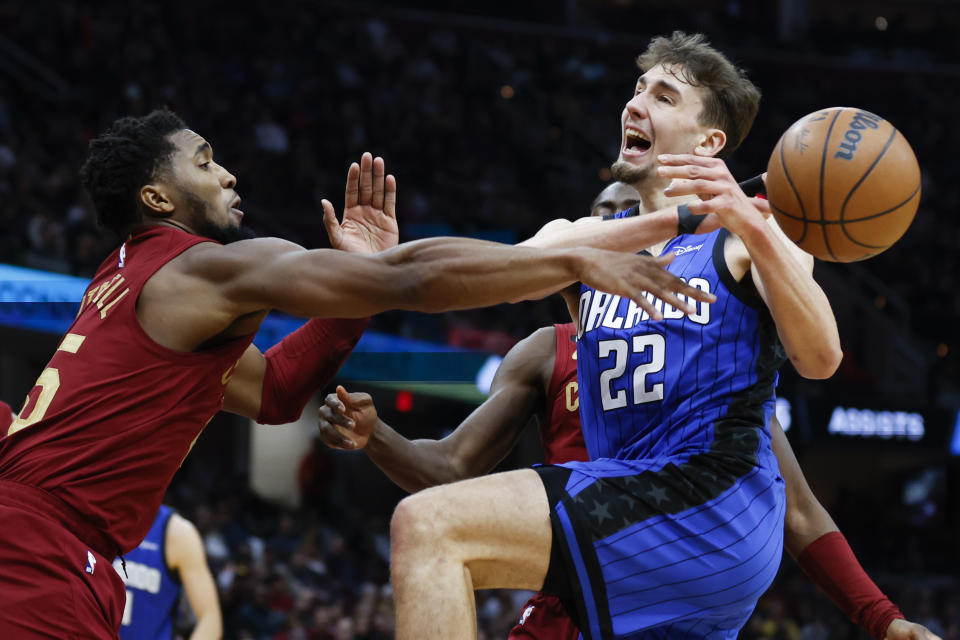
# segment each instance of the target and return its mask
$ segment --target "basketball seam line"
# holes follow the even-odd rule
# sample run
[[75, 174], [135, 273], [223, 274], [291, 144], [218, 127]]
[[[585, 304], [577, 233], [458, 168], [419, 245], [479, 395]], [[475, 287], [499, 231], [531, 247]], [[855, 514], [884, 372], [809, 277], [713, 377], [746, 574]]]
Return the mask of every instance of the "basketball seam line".
[[825, 246], [831, 257], [836, 261], [838, 259], [831, 248], [829, 238], [826, 232], [826, 227], [822, 224], [825, 222], [824, 211], [824, 186], [826, 159], [828, 149], [833, 129], [836, 121], [841, 113], [845, 112], [847, 108], [841, 108], [834, 116], [825, 135], [821, 159], [819, 190], [820, 215], [821, 233], [823, 237]]
[[880, 161], [891, 145], [897, 134], [897, 129], [891, 125], [892, 132], [881, 151], [870, 166], [863, 175], [851, 189], [847, 195], [840, 210], [839, 221], [841, 225], [841, 230], [848, 239], [856, 244], [869, 247], [871, 245], [863, 245], [852, 237], [846, 228], [844, 219], [846, 206], [854, 193], [870, 174]]

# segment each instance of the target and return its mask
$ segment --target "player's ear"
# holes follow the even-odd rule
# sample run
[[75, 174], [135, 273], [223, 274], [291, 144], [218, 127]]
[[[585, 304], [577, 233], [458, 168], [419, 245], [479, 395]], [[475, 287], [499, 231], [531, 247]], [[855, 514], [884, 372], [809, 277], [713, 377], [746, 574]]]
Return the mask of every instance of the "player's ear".
[[169, 198], [166, 189], [161, 185], [149, 184], [142, 187], [139, 194], [140, 201], [147, 215], [158, 218], [168, 218], [173, 213], [175, 206]]
[[726, 143], [726, 133], [720, 129], [714, 128], [710, 128], [705, 131], [698, 145], [694, 150], [694, 155], [713, 157], [717, 156], [724, 147]]

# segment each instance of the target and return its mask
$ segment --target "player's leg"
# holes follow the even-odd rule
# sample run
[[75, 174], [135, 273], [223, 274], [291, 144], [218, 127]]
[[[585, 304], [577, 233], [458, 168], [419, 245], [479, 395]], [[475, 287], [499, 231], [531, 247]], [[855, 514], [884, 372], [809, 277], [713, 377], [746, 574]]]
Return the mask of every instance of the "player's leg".
[[396, 637], [400, 640], [477, 637], [474, 589], [503, 588], [541, 589], [549, 565], [551, 545], [551, 527], [547, 494], [536, 471], [527, 469], [487, 476], [427, 489], [405, 499], [397, 506], [391, 525], [391, 570], [397, 609]]

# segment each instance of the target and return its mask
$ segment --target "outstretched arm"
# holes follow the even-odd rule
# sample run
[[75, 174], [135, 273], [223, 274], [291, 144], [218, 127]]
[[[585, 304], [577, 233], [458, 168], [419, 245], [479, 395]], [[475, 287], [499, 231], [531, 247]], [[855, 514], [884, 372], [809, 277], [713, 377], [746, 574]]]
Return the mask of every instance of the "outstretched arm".
[[468, 416], [450, 435], [440, 440], [423, 439], [410, 441], [378, 419], [369, 394], [348, 394], [340, 387], [337, 394], [331, 394], [320, 410], [319, 426], [322, 440], [329, 446], [348, 449], [363, 448], [372, 461], [384, 471], [392, 481], [407, 491], [414, 492], [427, 487], [481, 475], [491, 470], [514, 446], [531, 417], [543, 413], [547, 385], [555, 358], [555, 329], [544, 327], [513, 347], [505, 357], [493, 381], [488, 399]]
[[239, 242], [225, 247], [205, 243], [184, 252], [184, 268], [193, 273], [203, 273], [208, 284], [207, 299], [218, 298], [227, 318], [239, 318], [274, 308], [301, 317], [362, 317], [390, 309], [404, 309], [431, 312], [487, 306], [522, 297], [531, 292], [580, 280], [606, 292], [633, 299], [654, 317], [659, 317], [642, 292], [649, 291], [676, 308], [684, 309], [688, 306], [673, 294], [679, 292], [698, 300], [713, 300], [662, 269], [667, 260], [587, 249], [543, 250], [520, 248], [466, 238], [433, 238], [405, 244], [369, 257], [329, 250], [307, 250], [280, 239], [262, 239]]
[[905, 620], [902, 613], [880, 590], [864, 571], [832, 518], [812, 492], [779, 422], [773, 417], [770, 424], [773, 446], [786, 487], [787, 501], [784, 534], [784, 547], [816, 585], [837, 604], [850, 620], [879, 640], [938, 640], [937, 636], [922, 626]]
[[826, 378], [831, 376], [839, 365], [842, 355], [836, 322], [828, 299], [812, 276], [813, 258], [801, 250], [785, 236], [773, 220], [766, 220], [764, 214], [769, 215], [769, 205], [764, 201], [748, 198], [731, 175], [724, 161], [716, 158], [684, 154], [660, 156], [659, 175], [675, 179], [664, 193], [670, 196], [698, 195], [709, 199], [688, 204], [691, 212], [697, 214], [715, 214], [723, 226], [740, 239], [747, 251], [755, 284], [775, 320], [781, 341], [799, 374], [809, 378]]
[[215, 582], [208, 566], [201, 537], [193, 524], [175, 513], [169, 520], [165, 542], [165, 551], [168, 567], [179, 575], [192, 611], [196, 617], [197, 623], [189, 640], [217, 640], [222, 637], [223, 630], [222, 617]]

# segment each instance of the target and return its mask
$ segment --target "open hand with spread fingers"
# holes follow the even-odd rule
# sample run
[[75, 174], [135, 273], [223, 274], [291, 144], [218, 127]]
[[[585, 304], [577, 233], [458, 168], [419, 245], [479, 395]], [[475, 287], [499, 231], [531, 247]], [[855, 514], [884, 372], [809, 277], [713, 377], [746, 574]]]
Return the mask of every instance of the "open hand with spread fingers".
[[359, 164], [353, 162], [348, 170], [345, 192], [345, 204], [342, 222], [338, 220], [333, 205], [326, 199], [322, 200], [324, 223], [333, 248], [358, 253], [375, 253], [396, 246], [399, 240], [399, 234], [396, 213], [397, 183], [393, 175], [385, 175], [385, 162], [380, 156], [375, 158], [369, 153], [364, 153]]

